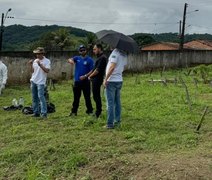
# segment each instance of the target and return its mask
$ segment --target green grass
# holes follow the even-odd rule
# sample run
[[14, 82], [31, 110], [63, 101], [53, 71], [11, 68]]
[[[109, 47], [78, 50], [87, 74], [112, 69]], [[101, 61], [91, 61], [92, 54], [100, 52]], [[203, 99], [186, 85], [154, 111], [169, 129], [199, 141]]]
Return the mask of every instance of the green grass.
[[[201, 152], [203, 156], [210, 156], [212, 144], [211, 142], [212, 118], [212, 88], [207, 84], [199, 83], [197, 90], [190, 76], [184, 76], [182, 71], [169, 71], [164, 73], [164, 77], [169, 78], [173, 78], [181, 75], [184, 79], [188, 87], [192, 102], [192, 111], [190, 111], [186, 99], [185, 90], [179, 82], [177, 85], [169, 83], [167, 87], [159, 83], [152, 84], [147, 80], [161, 78], [159, 72], [153, 73], [151, 77], [147, 74], [142, 74], [137, 77], [129, 74], [124, 77], [124, 82], [122, 92], [122, 127], [114, 130], [109, 130], [102, 128], [106, 124], [105, 99], [103, 96], [104, 112], [98, 121], [86, 115], [84, 101], [82, 97], [79, 110], [77, 117], [67, 117], [70, 111], [73, 98], [71, 86], [72, 81], [57, 83], [55, 91], [49, 91], [50, 95], [50, 99], [56, 106], [56, 112], [50, 115], [46, 121], [40, 121], [23, 114], [19, 110], [15, 111], [8, 111], [0, 110], [0, 179], [105, 179], [133, 179], [141, 169], [141, 162], [133, 156], [140, 154], [146, 158], [155, 154], [177, 155], [181, 153], [188, 153], [190, 157], [196, 158], [195, 156]], [[26, 106], [31, 104], [31, 96], [29, 86], [9, 86], [0, 97], [0, 106], [6, 106], [10, 105], [13, 98], [24, 97]], [[204, 121], [199, 133], [195, 133], [195, 129], [200, 119], [206, 105], [209, 106], [209, 111], [205, 117]], [[211, 170], [212, 165], [208, 164]]]

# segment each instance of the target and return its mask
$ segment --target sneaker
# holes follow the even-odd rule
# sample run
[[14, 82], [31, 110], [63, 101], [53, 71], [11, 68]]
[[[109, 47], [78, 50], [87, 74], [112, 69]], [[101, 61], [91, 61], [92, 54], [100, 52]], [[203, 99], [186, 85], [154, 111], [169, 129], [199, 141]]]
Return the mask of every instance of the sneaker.
[[86, 114], [90, 115], [93, 115], [93, 111], [88, 111], [87, 109]]
[[74, 113], [72, 112], [68, 115], [71, 116], [77, 116], [77, 113]]
[[31, 117], [40, 117], [40, 115], [38, 114], [32, 114]]
[[98, 119], [99, 118], [101, 114], [97, 113], [95, 113], [94, 116]]
[[120, 128], [121, 127], [121, 123], [119, 122], [115, 122], [114, 125], [114, 127]]
[[93, 113], [85, 113], [89, 116], [93, 116]]
[[110, 126], [106, 125], [107, 126], [103, 126], [103, 128], [108, 129], [114, 129], [114, 126]]
[[41, 115], [41, 119], [47, 119], [47, 115]]
[[97, 119], [100, 117], [95, 114], [93, 114], [93, 117]]

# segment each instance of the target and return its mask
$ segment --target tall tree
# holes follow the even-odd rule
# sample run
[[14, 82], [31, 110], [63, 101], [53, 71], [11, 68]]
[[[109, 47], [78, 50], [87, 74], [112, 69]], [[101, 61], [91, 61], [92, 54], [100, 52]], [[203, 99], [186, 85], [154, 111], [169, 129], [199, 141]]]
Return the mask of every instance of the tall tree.
[[63, 48], [70, 47], [72, 45], [71, 41], [71, 37], [68, 29], [64, 28], [62, 28], [54, 32], [52, 32], [54, 38], [53, 42], [57, 48], [58, 47], [61, 50], [59, 51], [63, 51], [65, 49]]
[[139, 47], [141, 47], [147, 44], [151, 44], [151, 43], [155, 42], [154, 38], [147, 34], [137, 33], [130, 36], [138, 43]]
[[95, 43], [96, 43], [97, 39], [96, 35], [93, 33], [89, 32], [84, 39], [80, 40], [80, 43], [84, 45], [88, 48], [89, 53], [92, 54], [92, 50]]
[[96, 35], [93, 33], [89, 32], [84, 39], [80, 40], [80, 44], [81, 43], [87, 47], [88, 49], [91, 45], [92, 46], [96, 43], [97, 39]]
[[71, 37], [69, 30], [65, 28], [61, 28], [57, 30], [52, 32], [48, 32], [45, 34], [41, 36], [40, 40], [35, 42], [31, 45], [30, 49], [33, 49], [38, 46], [42, 46], [43, 47], [47, 50], [58, 50], [62, 51], [66, 48], [70, 48], [72, 44]]

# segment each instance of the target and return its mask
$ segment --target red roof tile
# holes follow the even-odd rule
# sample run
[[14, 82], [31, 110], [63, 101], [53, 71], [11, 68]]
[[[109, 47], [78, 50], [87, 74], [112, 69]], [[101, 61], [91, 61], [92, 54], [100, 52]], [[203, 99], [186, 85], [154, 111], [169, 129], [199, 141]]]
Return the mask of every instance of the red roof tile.
[[164, 42], [159, 42], [155, 43], [148, 45], [142, 47], [142, 50], [177, 50], [179, 49], [179, 45], [178, 43]]
[[[177, 50], [179, 49], [179, 45], [178, 43], [166, 42], [158, 42], [144, 46], [140, 49], [145, 51], [152, 50]], [[184, 49], [202, 50], [212, 50], [212, 41], [202, 40], [195, 40], [193, 41], [189, 41], [191, 42], [184, 43]]]
[[189, 42], [188, 42], [184, 44], [186, 46], [192, 49], [203, 50], [212, 50], [212, 41], [202, 40], [194, 40]]

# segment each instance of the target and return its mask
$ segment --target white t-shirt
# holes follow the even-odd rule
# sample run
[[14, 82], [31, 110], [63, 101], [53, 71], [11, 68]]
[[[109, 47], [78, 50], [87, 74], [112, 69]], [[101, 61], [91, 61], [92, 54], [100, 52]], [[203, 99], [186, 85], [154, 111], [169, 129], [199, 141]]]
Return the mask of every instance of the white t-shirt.
[[[38, 85], [45, 84], [46, 84], [47, 74], [47, 73], [42, 70], [44, 69], [40, 69], [42, 68], [37, 64], [37, 61], [40, 59], [35, 59], [33, 62], [33, 66], [32, 64], [34, 71], [30, 80], [31, 81], [35, 83], [36, 84], [40, 84]], [[48, 69], [50, 69], [50, 64], [51, 64], [50, 60], [44, 57], [42, 58], [44, 59], [40, 60], [40, 61], [43, 66]]]
[[111, 65], [111, 63], [115, 63], [116, 65], [114, 70], [108, 80], [110, 82], [119, 82], [123, 81], [122, 74], [123, 70], [124, 72], [124, 67], [127, 63], [127, 55], [125, 53], [121, 52], [117, 49], [114, 49], [109, 57], [109, 59], [106, 69], [106, 76], [108, 73], [109, 69]]
[[3, 84], [6, 84], [7, 78], [7, 67], [1, 60], [0, 62], [0, 87], [2, 83]]

